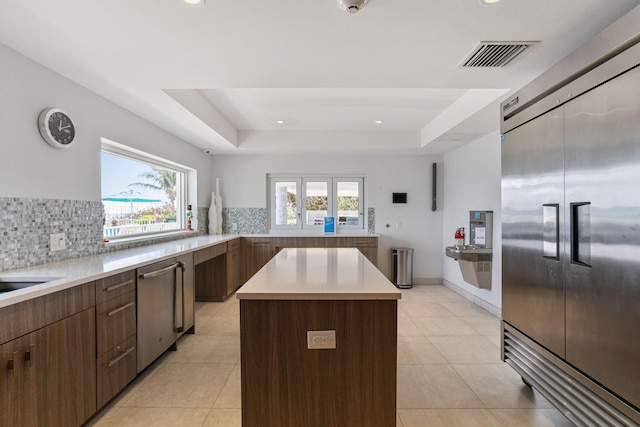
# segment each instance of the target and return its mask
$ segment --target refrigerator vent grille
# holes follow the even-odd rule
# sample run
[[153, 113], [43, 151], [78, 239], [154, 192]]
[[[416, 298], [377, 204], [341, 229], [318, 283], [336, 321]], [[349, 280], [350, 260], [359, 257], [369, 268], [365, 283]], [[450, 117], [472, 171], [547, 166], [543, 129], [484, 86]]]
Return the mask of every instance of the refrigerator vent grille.
[[482, 67], [505, 67], [518, 57], [531, 49], [537, 42], [481, 42], [461, 63], [460, 67], [469, 67], [473, 68]]
[[636, 426], [636, 423], [592, 391], [575, 380], [509, 331], [504, 330], [504, 359], [521, 377], [529, 383], [572, 421], [579, 426], [594, 426], [592, 425], [619, 427]]

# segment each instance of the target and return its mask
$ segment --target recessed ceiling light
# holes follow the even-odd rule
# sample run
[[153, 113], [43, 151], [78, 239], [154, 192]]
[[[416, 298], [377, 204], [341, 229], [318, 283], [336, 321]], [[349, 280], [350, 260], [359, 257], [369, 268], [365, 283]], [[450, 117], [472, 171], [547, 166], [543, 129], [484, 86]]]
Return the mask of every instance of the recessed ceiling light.
[[480, 0], [480, 3], [483, 5], [492, 5], [496, 4], [500, 2], [500, 0]]
[[384, 122], [381, 120], [375, 120], [375, 124], [381, 124]]
[[277, 120], [276, 123], [279, 124], [283, 124], [286, 122], [283, 120]]
[[183, 0], [184, 3], [191, 5], [197, 5], [202, 4], [206, 1], [204, 0]]

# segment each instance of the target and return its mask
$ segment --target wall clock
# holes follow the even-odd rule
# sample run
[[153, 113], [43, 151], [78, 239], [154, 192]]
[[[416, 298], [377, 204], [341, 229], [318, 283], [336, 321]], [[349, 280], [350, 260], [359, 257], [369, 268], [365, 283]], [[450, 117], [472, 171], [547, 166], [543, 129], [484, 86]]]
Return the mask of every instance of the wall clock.
[[58, 108], [47, 108], [40, 113], [38, 121], [39, 130], [44, 140], [50, 145], [56, 148], [68, 148], [73, 145], [75, 137], [75, 126], [70, 117], [62, 110]]

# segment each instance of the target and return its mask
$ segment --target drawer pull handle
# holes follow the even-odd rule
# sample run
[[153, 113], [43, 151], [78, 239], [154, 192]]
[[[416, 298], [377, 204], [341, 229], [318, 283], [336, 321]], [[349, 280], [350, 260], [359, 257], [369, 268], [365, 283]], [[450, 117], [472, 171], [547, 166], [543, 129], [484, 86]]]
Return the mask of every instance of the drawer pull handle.
[[32, 368], [34, 363], [35, 355], [35, 344], [30, 344], [29, 349], [29, 350], [25, 352], [25, 361], [29, 362], [29, 367]]
[[104, 290], [108, 292], [109, 292], [120, 288], [130, 284], [133, 283], [133, 279], [131, 279], [126, 281], [109, 287]]
[[18, 355], [18, 351], [14, 351], [12, 354], [12, 359], [9, 359], [7, 362], [7, 369], [10, 371], [12, 371], [12, 376], [15, 376], [15, 369], [16, 371], [15, 361]]
[[135, 350], [135, 346], [128, 349], [117, 357], [108, 362], [108, 368], [110, 368], [116, 364], [121, 360], [124, 358], [133, 351]]
[[107, 316], [110, 317], [131, 307], [135, 305], [135, 302], [131, 302], [127, 304], [116, 309], [112, 311], [107, 313]]

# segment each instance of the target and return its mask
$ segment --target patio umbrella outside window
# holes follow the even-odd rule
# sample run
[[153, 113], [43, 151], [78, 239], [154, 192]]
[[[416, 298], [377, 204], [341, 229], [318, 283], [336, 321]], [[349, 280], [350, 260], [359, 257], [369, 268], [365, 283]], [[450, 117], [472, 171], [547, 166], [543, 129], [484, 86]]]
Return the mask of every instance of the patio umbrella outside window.
[[124, 191], [111, 195], [110, 195], [101, 199], [102, 201], [125, 202], [130, 202], [130, 220], [132, 220], [133, 207], [133, 203], [148, 203], [161, 202], [162, 200], [145, 195], [137, 191], [131, 189]]

